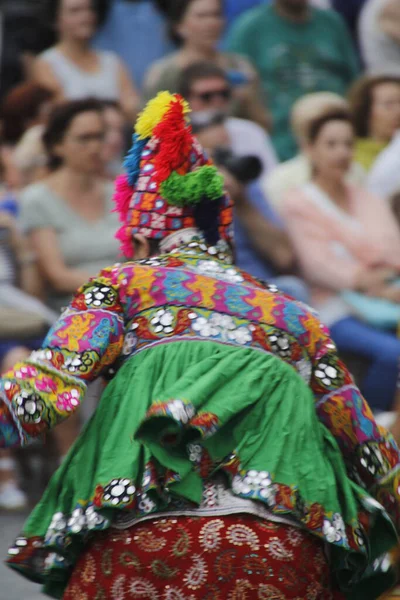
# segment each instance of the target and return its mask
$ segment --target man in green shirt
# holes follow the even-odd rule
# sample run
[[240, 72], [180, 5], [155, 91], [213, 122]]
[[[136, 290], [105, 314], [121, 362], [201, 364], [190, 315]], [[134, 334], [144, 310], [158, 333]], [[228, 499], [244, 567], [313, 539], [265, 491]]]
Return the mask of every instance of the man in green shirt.
[[259, 72], [274, 122], [273, 139], [277, 151], [281, 160], [291, 159], [296, 153], [296, 143], [290, 128], [289, 116], [293, 104], [297, 99], [305, 94], [318, 91], [330, 91], [343, 95], [358, 74], [359, 67], [357, 57], [349, 34], [344, 23], [339, 15], [329, 10], [321, 10], [310, 6], [309, 0], [274, 0], [269, 6], [261, 5], [244, 14], [233, 27], [228, 44], [230, 50], [244, 55], [250, 58]]

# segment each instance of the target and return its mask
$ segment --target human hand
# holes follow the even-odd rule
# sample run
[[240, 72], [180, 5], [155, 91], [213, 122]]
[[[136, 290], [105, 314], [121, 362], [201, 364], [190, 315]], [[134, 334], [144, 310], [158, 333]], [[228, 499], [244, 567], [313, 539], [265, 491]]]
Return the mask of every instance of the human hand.
[[388, 268], [380, 267], [378, 268], [374, 268], [364, 269], [360, 271], [356, 279], [356, 289], [369, 295], [379, 297], [383, 289], [388, 287], [388, 281], [395, 278], [397, 274], [395, 270]]
[[395, 285], [386, 285], [386, 286], [382, 288], [379, 292], [377, 297], [382, 298], [396, 304], [400, 304], [400, 287]]
[[218, 167], [219, 173], [223, 176], [224, 180], [224, 186], [229, 195], [235, 204], [238, 205], [245, 199], [245, 189], [242, 183], [231, 173], [223, 167]]

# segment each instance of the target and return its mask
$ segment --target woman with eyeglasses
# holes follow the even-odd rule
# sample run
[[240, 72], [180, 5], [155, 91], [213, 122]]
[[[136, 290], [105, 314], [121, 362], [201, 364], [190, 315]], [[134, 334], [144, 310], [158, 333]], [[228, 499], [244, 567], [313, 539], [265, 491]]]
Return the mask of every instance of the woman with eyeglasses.
[[232, 116], [249, 119], [259, 124], [265, 129], [269, 129], [271, 125], [270, 116], [266, 110], [256, 72], [249, 62], [241, 56], [232, 53], [220, 52], [219, 47], [225, 24], [223, 9], [221, 0], [175, 0], [168, 2], [164, 2], [162, 8], [166, 15], [171, 37], [177, 46], [177, 51], [156, 62], [150, 69], [145, 79], [143, 98], [146, 102], [161, 90], [167, 90], [173, 93], [178, 91], [179, 80], [183, 70], [194, 63], [203, 61], [212, 62], [221, 67], [227, 72], [233, 91], [230, 112]]
[[[50, 117], [44, 136], [44, 142], [48, 155], [51, 172], [47, 178], [26, 188], [21, 195], [21, 220], [41, 272], [47, 284], [47, 304], [57, 312], [68, 305], [73, 292], [92, 276], [107, 265], [116, 262], [119, 255], [118, 243], [114, 236], [118, 221], [117, 215], [112, 211], [113, 184], [99, 175], [105, 171], [104, 158], [105, 125], [102, 105], [95, 100], [83, 100], [63, 104], [55, 108]], [[64, 455], [76, 436], [78, 428], [76, 421], [66, 425], [67, 431], [60, 435], [58, 440], [60, 456]]]
[[29, 234], [32, 247], [48, 286], [47, 302], [51, 308], [58, 310], [67, 305], [71, 294], [93, 274], [118, 256], [118, 245], [113, 235], [118, 221], [115, 214], [111, 213], [113, 189], [112, 185], [98, 174], [104, 172], [104, 149], [105, 127], [102, 105], [95, 100], [83, 100], [63, 104], [54, 109], [44, 134], [44, 141], [49, 161], [50, 175], [40, 182], [30, 186], [22, 193], [21, 206], [21, 217], [24, 230]]

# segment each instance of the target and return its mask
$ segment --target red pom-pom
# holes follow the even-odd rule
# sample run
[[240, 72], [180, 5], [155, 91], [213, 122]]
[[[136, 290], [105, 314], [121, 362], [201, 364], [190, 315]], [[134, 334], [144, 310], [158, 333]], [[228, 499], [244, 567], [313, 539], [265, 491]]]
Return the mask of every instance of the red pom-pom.
[[115, 236], [121, 243], [120, 247], [121, 251], [125, 257], [132, 259], [134, 256], [134, 245], [132, 236], [132, 232], [130, 227], [123, 225], [117, 232]]
[[124, 174], [117, 177], [115, 183], [115, 191], [113, 199], [115, 204], [115, 212], [119, 213], [120, 222], [124, 223], [126, 222], [128, 211], [129, 213], [130, 202], [132, 197], [133, 191], [129, 184], [127, 175]]
[[170, 176], [172, 172], [178, 169], [187, 158], [191, 151], [193, 143], [193, 138], [190, 126], [186, 123], [182, 105], [179, 101], [174, 101], [162, 120], [156, 127], [153, 133], [154, 137], [160, 140], [160, 148], [155, 157], [154, 163], [156, 175], [156, 179], [159, 184], [166, 180]]

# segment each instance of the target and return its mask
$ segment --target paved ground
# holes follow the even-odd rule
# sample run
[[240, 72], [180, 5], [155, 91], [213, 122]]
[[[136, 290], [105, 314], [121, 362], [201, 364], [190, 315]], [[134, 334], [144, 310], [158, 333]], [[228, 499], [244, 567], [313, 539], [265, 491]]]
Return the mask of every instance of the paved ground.
[[5, 566], [3, 561], [9, 546], [14, 540], [19, 533], [25, 519], [27, 515], [13, 515], [0, 513], [0, 600], [43, 600], [47, 597], [40, 593], [40, 585], [32, 584]]

